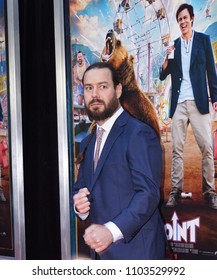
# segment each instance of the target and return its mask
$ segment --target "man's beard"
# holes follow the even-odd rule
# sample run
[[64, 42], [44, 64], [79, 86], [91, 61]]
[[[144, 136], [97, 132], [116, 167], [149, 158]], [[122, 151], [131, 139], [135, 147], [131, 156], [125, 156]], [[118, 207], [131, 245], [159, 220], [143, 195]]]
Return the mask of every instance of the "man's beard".
[[[115, 96], [109, 101], [110, 102], [106, 105], [104, 101], [100, 99], [95, 99], [89, 102], [88, 105], [85, 102], [86, 110], [87, 114], [90, 120], [101, 121], [105, 120], [113, 115], [117, 110], [119, 106], [119, 102], [117, 98]], [[88, 106], [95, 102], [103, 104], [104, 104], [104, 110], [102, 111], [99, 110], [99, 108], [95, 108], [92, 110], [89, 109]]]

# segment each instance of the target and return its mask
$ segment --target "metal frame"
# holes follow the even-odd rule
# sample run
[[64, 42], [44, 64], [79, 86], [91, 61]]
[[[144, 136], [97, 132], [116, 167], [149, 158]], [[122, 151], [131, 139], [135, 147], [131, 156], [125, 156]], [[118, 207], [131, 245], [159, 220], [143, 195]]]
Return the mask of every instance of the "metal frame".
[[61, 235], [61, 251], [62, 259], [71, 259], [72, 257], [71, 249], [70, 216], [70, 204], [69, 199], [70, 195], [69, 190], [69, 156], [68, 152], [69, 148], [68, 141], [67, 113], [67, 103], [66, 80], [66, 64], [65, 43], [64, 20], [64, 1], [60, 0], [54, 0], [54, 14], [55, 36], [55, 46], [56, 68], [56, 82], [57, 102], [58, 136], [58, 145], [59, 167], [59, 171], [60, 205], [60, 213]]
[[[7, 0], [7, 8], [8, 54], [8, 68], [9, 78], [8, 85], [9, 89], [10, 115], [10, 123], [11, 131], [10, 129], [11, 147], [11, 166], [12, 190], [13, 220], [13, 228], [15, 259], [26, 259], [25, 233], [25, 226], [24, 203], [24, 191], [23, 168], [23, 147], [22, 134], [21, 101], [21, 90], [20, 67], [20, 51], [19, 28], [19, 19], [18, 0]], [[1, 258], [5, 258], [3, 255]]]

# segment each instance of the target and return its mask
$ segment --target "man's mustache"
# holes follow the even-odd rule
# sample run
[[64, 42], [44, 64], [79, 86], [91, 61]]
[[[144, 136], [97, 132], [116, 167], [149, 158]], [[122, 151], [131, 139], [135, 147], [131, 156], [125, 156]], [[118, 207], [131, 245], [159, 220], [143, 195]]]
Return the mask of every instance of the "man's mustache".
[[98, 103], [104, 104], [104, 101], [99, 99], [94, 99], [90, 101], [88, 105], [89, 105], [93, 104], [97, 102]]

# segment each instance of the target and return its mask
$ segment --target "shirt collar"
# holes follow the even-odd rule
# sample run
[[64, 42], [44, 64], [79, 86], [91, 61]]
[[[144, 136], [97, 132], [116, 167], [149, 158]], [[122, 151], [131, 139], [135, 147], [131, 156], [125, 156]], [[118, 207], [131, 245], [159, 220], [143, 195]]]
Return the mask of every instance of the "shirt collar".
[[[189, 39], [189, 41], [192, 41], [194, 36], [194, 30], [192, 30], [192, 35]], [[186, 41], [182, 36], [180, 37], [182, 42]]]
[[105, 122], [102, 126], [99, 126], [97, 123], [97, 130], [99, 127], [103, 128], [107, 133], [109, 133], [112, 127], [116, 120], [121, 114], [124, 110], [123, 107], [121, 107]]

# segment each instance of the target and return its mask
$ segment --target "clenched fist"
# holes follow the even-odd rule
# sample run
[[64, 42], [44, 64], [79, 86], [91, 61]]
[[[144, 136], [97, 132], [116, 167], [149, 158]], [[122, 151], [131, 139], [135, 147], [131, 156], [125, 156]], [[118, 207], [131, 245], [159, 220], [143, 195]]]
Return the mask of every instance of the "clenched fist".
[[85, 231], [84, 238], [86, 244], [97, 253], [99, 253], [103, 251], [109, 247], [112, 243], [113, 242], [113, 238], [112, 234], [108, 228], [105, 225], [93, 224], [92, 225], [88, 227]]
[[81, 213], [79, 214], [84, 214], [88, 212], [90, 209], [90, 203], [88, 199], [88, 195], [90, 194], [89, 190], [85, 187], [85, 188], [80, 189], [78, 193], [73, 196], [74, 205], [77, 212]]

